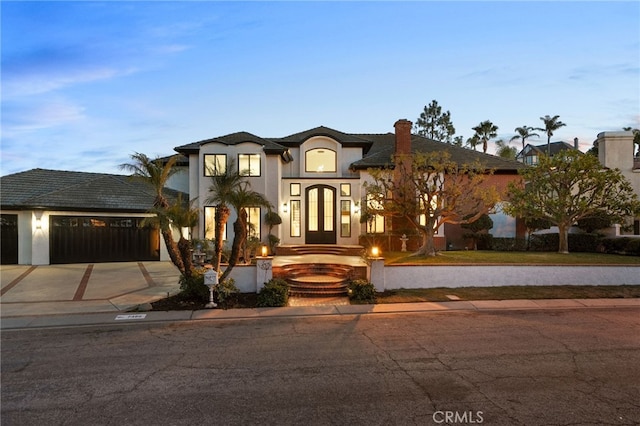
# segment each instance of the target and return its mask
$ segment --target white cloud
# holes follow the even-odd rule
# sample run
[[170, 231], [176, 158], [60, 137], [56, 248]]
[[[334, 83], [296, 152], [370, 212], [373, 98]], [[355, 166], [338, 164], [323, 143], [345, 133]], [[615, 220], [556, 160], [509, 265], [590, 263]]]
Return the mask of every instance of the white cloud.
[[26, 102], [5, 102], [3, 106], [2, 129], [3, 127], [3, 138], [13, 138], [26, 133], [58, 126], [79, 121], [85, 118], [83, 107], [62, 98], [57, 97], [50, 99], [44, 100], [38, 103]]
[[109, 79], [120, 76], [131, 74], [137, 71], [134, 68], [119, 70], [107, 67], [98, 67], [96, 68], [90, 68], [66, 71], [62, 70], [51, 72], [44, 70], [41, 72], [33, 72], [22, 74], [17, 73], [6, 76], [3, 86], [3, 95], [4, 99], [9, 99], [24, 96], [28, 96], [42, 94], [54, 91], [78, 84]]

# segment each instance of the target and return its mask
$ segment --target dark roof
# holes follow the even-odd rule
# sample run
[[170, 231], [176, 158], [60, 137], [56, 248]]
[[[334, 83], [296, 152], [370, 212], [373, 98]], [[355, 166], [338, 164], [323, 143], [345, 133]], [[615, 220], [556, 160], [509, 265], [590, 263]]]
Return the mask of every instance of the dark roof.
[[[131, 179], [130, 176], [107, 174], [39, 169], [26, 171], [0, 177], [0, 208], [5, 209], [31, 209], [36, 208], [66, 210], [116, 212], [147, 212], [153, 205], [155, 197], [154, 190], [143, 182]], [[168, 199], [175, 199], [180, 192], [166, 188], [165, 192]]]
[[188, 167], [189, 165], [189, 160], [187, 156], [180, 154], [174, 154], [174, 155], [162, 157], [159, 158], [163, 164], [166, 164], [169, 160], [171, 158], [175, 156], [176, 158], [175, 166], [184, 166]]
[[182, 154], [195, 154], [199, 152], [201, 146], [210, 143], [219, 143], [227, 145], [236, 145], [241, 143], [250, 142], [258, 144], [262, 146], [266, 154], [284, 154], [287, 150], [287, 148], [271, 140], [257, 136], [247, 132], [238, 132], [219, 137], [199, 141], [176, 147], [174, 150]]
[[270, 138], [279, 144], [288, 147], [299, 146], [311, 137], [322, 136], [330, 137], [344, 146], [363, 147], [366, 153], [372, 145], [372, 141], [359, 135], [349, 134], [323, 126], [320, 126], [315, 128], [294, 134], [281, 138]]
[[[551, 158], [558, 153], [565, 150], [577, 150], [574, 146], [566, 142], [562, 141], [558, 141], [549, 143], [550, 153]], [[535, 145], [528, 144], [517, 156], [519, 158], [530, 153], [532, 150], [538, 154], [547, 154], [547, 144]]]
[[[429, 139], [419, 135], [412, 135], [411, 142], [412, 152], [421, 152], [425, 153], [441, 151], [449, 151], [452, 160], [459, 164], [470, 163], [478, 160], [489, 169], [494, 169], [496, 173], [505, 172], [514, 172], [525, 167], [522, 163], [496, 156]], [[395, 133], [381, 134], [359, 135], [361, 137], [369, 139], [374, 143], [367, 156], [351, 164], [352, 169], [360, 170], [369, 168], [386, 167], [393, 165], [392, 158], [394, 153], [395, 143]]]
[[[364, 157], [349, 166], [354, 169], [364, 169], [372, 167], [382, 167], [392, 165], [391, 160], [395, 144], [395, 133], [375, 134], [349, 134], [323, 126], [315, 128], [280, 138], [262, 138], [247, 132], [240, 132], [220, 137], [195, 142], [175, 148], [176, 151], [185, 154], [198, 153], [201, 146], [208, 143], [222, 143], [228, 145], [233, 145], [244, 142], [254, 142], [264, 146], [265, 153], [281, 154], [286, 161], [290, 161], [291, 157], [286, 155], [289, 147], [297, 147], [312, 137], [319, 136], [329, 137], [339, 142], [342, 146], [363, 148]], [[412, 135], [412, 151], [429, 152], [444, 150], [448, 150], [451, 154], [452, 159], [460, 164], [473, 162], [478, 160], [490, 169], [494, 169], [497, 173], [504, 172], [515, 172], [524, 167], [522, 163], [436, 141], [417, 135]]]

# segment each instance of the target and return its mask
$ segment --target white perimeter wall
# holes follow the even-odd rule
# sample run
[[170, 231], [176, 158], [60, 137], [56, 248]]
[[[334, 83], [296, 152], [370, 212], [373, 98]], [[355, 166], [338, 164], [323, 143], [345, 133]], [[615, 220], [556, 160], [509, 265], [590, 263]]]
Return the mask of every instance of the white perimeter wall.
[[640, 266], [530, 266], [522, 265], [482, 266], [449, 266], [440, 265], [436, 266], [385, 266], [383, 270], [383, 278], [375, 274], [371, 278], [378, 291], [403, 288], [470, 287], [471, 286], [482, 287], [516, 285], [528, 286], [541, 285], [640, 285]]

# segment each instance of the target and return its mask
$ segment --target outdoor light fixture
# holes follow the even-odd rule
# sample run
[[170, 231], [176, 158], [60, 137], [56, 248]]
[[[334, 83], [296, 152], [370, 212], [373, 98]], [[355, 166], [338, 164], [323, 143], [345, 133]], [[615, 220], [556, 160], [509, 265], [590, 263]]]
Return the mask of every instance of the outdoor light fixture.
[[287, 203], [283, 203], [282, 210], [284, 213], [288, 213], [288, 207]]
[[42, 228], [42, 219], [43, 211], [41, 210], [36, 210], [34, 211], [35, 219], [35, 228], [39, 230], [43, 229]]
[[380, 251], [378, 247], [377, 246], [373, 246], [371, 249], [371, 256], [376, 258], [380, 256]]
[[267, 246], [263, 245], [261, 248], [261, 253], [262, 257], [267, 257], [268, 253], [268, 251]]

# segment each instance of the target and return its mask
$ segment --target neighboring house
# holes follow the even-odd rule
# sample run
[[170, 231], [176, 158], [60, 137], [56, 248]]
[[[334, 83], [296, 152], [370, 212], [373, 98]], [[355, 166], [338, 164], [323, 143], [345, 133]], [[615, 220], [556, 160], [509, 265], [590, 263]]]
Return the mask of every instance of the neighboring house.
[[[547, 155], [547, 144], [535, 145], [527, 144], [524, 149], [517, 154], [516, 160], [527, 165], [536, 165], [538, 162], [539, 155]], [[574, 145], [561, 141], [555, 142], [551, 142], [549, 146], [550, 156], [552, 157], [558, 153], [565, 150], [578, 150], [578, 138], [574, 138]]]
[[[29, 264], [36, 265], [66, 263], [88, 263], [121, 261], [168, 260], [166, 249], [157, 229], [144, 225], [143, 219], [152, 215], [148, 211], [153, 205], [155, 194], [148, 186], [122, 175], [36, 169], [0, 177], [1, 248], [2, 264]], [[167, 196], [176, 199], [177, 191], [167, 190]]]
[[[394, 154], [399, 149], [397, 140], [405, 140], [401, 148], [411, 152], [449, 150], [454, 160], [463, 163], [477, 159], [496, 172], [490, 179], [504, 189], [509, 181], [517, 178], [517, 171], [525, 166], [521, 163], [435, 141], [410, 133], [411, 121], [399, 120], [395, 126], [396, 132], [383, 134], [350, 134], [322, 126], [284, 137], [261, 137], [245, 132], [235, 133], [178, 146], [175, 150], [189, 158], [189, 192], [191, 200], [195, 199], [204, 213], [193, 235], [202, 238], [213, 238], [214, 206], [206, 203], [212, 174], [224, 171], [232, 163], [245, 175], [252, 189], [265, 195], [282, 219], [282, 224], [274, 228], [273, 232], [284, 245], [317, 244], [353, 245], [359, 243], [361, 234], [392, 234], [389, 222], [380, 217], [366, 225], [360, 223], [361, 203], [366, 201], [363, 184], [372, 178], [366, 169], [390, 165]], [[265, 208], [248, 208], [248, 215], [255, 237], [267, 242], [268, 228], [264, 222]], [[440, 248], [462, 248], [464, 243], [458, 227], [445, 227], [438, 236]], [[500, 224], [501, 237], [516, 237], [516, 221], [497, 212], [494, 219]], [[398, 234], [391, 245], [396, 249], [401, 246]], [[236, 219], [232, 215], [228, 224]], [[231, 239], [232, 235], [226, 235], [224, 239]]]
[[[619, 169], [623, 175], [630, 183], [635, 193], [640, 197], [640, 156], [634, 156], [634, 134], [630, 131], [615, 131], [613, 132], [602, 132], [597, 135], [596, 145], [598, 148], [598, 155], [600, 163], [605, 167]], [[640, 235], [640, 218], [633, 219], [633, 235]], [[616, 234], [620, 235], [621, 231], [620, 227], [616, 227]]]

